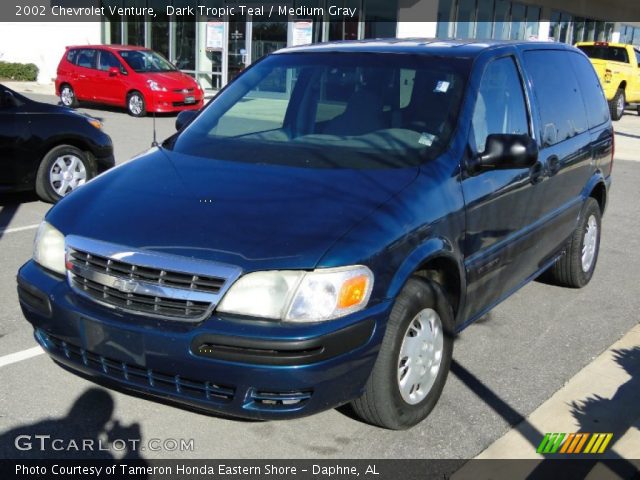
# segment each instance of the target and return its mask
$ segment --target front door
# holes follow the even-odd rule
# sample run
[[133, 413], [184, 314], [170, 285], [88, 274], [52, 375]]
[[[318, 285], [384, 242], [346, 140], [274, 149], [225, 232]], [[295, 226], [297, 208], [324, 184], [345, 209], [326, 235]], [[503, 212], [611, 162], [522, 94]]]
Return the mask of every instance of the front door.
[[[96, 100], [114, 104], [123, 105], [126, 99], [127, 88], [126, 81], [126, 76], [127, 72], [117, 57], [112, 52], [105, 50], [99, 50], [98, 63], [98, 70], [96, 76], [96, 84], [94, 85], [96, 93]], [[113, 68], [118, 68], [118, 74], [109, 70]]]
[[[474, 318], [507, 295], [530, 275], [535, 261], [530, 254], [535, 245], [528, 229], [538, 217], [538, 203], [541, 184], [532, 179], [530, 168], [515, 168], [504, 170], [486, 171], [464, 178], [462, 185], [466, 206], [467, 233], [465, 241], [465, 265], [467, 276], [468, 292], [464, 318]], [[475, 105], [469, 142], [470, 155], [476, 155], [484, 151], [487, 136], [494, 133], [531, 134], [529, 113], [526, 105], [523, 85], [514, 56], [510, 55], [490, 61], [482, 75]]]

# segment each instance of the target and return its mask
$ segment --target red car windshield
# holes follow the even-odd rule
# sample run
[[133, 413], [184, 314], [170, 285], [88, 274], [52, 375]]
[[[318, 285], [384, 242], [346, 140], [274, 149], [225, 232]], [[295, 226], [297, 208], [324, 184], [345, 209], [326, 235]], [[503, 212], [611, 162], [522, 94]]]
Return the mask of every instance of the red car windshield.
[[160, 55], [155, 52], [147, 50], [125, 50], [119, 52], [120, 55], [131, 68], [138, 73], [151, 72], [158, 72], [177, 71], [176, 67]]

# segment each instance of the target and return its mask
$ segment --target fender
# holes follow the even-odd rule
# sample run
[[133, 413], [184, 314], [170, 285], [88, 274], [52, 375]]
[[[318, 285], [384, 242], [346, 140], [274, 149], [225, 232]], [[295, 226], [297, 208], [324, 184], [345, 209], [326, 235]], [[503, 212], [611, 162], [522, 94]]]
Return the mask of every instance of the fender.
[[[446, 238], [438, 236], [429, 238], [410, 253], [399, 267], [389, 285], [387, 292], [386, 298], [391, 299], [395, 299], [413, 273], [428, 262], [437, 258], [445, 258], [453, 262], [457, 267], [460, 284], [459, 286], [460, 296], [456, 311], [459, 315], [463, 310], [466, 288], [466, 278], [462, 256], [453, 246], [450, 241]], [[456, 317], [456, 325], [460, 322]]]
[[[596, 187], [600, 184], [604, 187], [605, 191], [604, 205], [605, 209], [608, 202], [608, 188], [610, 184], [610, 177], [606, 178], [601, 170], [597, 169], [592, 175], [580, 194], [580, 197], [583, 203], [585, 202], [587, 198], [591, 196], [591, 194]], [[603, 211], [604, 214], [604, 208]]]

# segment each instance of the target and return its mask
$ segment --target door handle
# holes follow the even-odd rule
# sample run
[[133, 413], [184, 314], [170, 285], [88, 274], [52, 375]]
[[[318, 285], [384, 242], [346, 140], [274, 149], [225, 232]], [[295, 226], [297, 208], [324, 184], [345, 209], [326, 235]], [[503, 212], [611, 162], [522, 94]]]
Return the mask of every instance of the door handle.
[[553, 155], [547, 159], [547, 163], [548, 175], [550, 177], [556, 174], [560, 169], [560, 161], [558, 157], [559, 156]]
[[532, 184], [540, 183], [543, 179], [544, 168], [543, 163], [538, 160], [530, 167], [529, 174], [530, 180]]

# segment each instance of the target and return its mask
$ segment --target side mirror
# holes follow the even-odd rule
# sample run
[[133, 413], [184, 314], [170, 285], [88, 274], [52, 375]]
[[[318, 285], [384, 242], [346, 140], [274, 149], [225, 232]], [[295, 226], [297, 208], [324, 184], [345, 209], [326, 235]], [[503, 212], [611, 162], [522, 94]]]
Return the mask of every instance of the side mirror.
[[484, 152], [480, 154], [470, 161], [468, 166], [469, 170], [473, 173], [489, 170], [530, 168], [538, 161], [538, 147], [536, 141], [528, 135], [512, 134], [490, 134], [487, 138]]
[[180, 112], [176, 118], [175, 125], [177, 132], [190, 123], [197, 115], [199, 111], [195, 110], [185, 110]]
[[4, 90], [0, 97], [0, 106], [3, 108], [14, 108], [20, 106], [20, 103], [11, 92]]
[[108, 71], [110, 77], [113, 77], [118, 76], [119, 72], [120, 74], [120, 69], [116, 67], [110, 67]]

